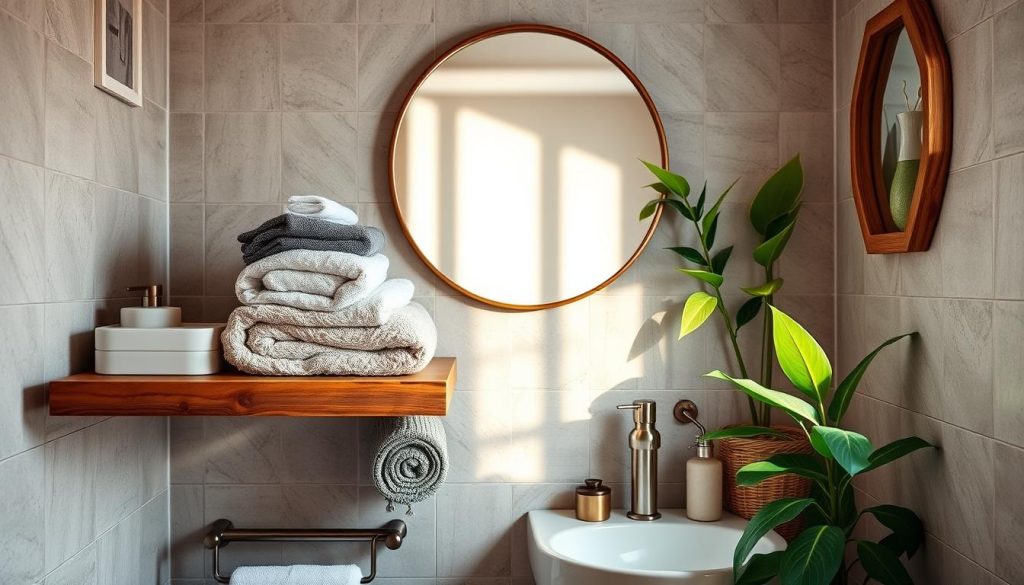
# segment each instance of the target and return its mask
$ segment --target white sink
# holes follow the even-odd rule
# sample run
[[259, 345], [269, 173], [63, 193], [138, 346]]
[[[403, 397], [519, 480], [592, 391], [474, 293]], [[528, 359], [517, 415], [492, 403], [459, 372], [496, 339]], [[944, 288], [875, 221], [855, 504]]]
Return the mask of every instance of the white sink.
[[[663, 585], [676, 584], [731, 585], [733, 550], [747, 524], [746, 520], [726, 513], [719, 522], [704, 523], [687, 520], [683, 510], [662, 510], [663, 517], [658, 521], [646, 522], [629, 520], [623, 511], [613, 511], [609, 520], [601, 523], [592, 523], [576, 520], [573, 510], [536, 510], [528, 513], [528, 542], [529, 558], [536, 585]], [[754, 553], [766, 553], [785, 549], [787, 543], [773, 531], [761, 540], [754, 549]]]

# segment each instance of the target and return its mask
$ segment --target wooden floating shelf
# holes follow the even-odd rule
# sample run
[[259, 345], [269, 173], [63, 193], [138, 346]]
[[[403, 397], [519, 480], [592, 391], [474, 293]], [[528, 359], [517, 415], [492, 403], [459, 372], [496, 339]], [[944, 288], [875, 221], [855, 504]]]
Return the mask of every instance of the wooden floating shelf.
[[411, 375], [388, 377], [278, 377], [225, 373], [203, 376], [127, 376], [86, 373], [51, 381], [49, 391], [49, 410], [51, 415], [148, 416], [284, 416], [307, 417], [364, 417], [447, 414], [456, 379], [456, 358], [442, 357], [433, 359], [423, 371]]

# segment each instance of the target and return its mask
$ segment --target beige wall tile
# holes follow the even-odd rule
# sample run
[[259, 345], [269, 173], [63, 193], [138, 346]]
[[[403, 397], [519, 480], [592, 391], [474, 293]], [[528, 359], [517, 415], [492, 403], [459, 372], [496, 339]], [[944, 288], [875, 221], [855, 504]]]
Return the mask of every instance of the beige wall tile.
[[192, 22], [202, 22], [204, 19], [204, 0], [169, 0], [169, 19], [171, 23]]
[[1018, 448], [996, 443], [994, 456], [999, 463], [996, 467], [995, 488], [995, 499], [997, 506], [995, 517], [995, 572], [1012, 584], [1024, 578], [1024, 563], [1017, 551], [1024, 542], [1024, 509], [1018, 496], [1024, 470], [1024, 451]]
[[932, 248], [941, 255], [942, 294], [946, 296], [980, 298], [991, 298], [993, 293], [993, 232], [994, 228], [993, 207], [992, 165], [986, 163], [953, 173], [949, 177], [941, 215]]
[[36, 31], [44, 31], [45, 3], [38, 0], [0, 0], [0, 7], [6, 10], [16, 17], [26, 22]]
[[247, 0], [243, 2], [236, 0], [205, 0], [204, 9], [206, 22], [225, 23], [278, 22], [281, 18], [281, 8], [279, 0]]
[[707, 93], [706, 104], [710, 111], [777, 111], [780, 105], [779, 90], [779, 69], [776, 65], [780, 59], [778, 26], [760, 25], [708, 25], [705, 29], [706, 38], [705, 47]]
[[202, 295], [204, 291], [203, 283], [204, 247], [204, 212], [202, 204], [171, 204], [170, 209], [170, 267], [171, 293], [175, 295]]
[[360, 23], [389, 23], [412, 22], [432, 22], [434, 14], [434, 0], [359, 0], [359, 14], [358, 18]]
[[339, 201], [354, 202], [357, 198], [357, 159], [356, 113], [333, 114], [329, 113], [297, 114], [288, 113], [283, 115], [282, 160], [282, 197], [300, 194], [317, 194]]
[[204, 61], [205, 83], [205, 106], [208, 111], [276, 110], [281, 108], [281, 98], [279, 82], [279, 28], [267, 25], [207, 25], [205, 29]]
[[176, 579], [193, 578], [202, 579], [205, 567], [204, 549], [194, 545], [205, 536], [204, 526], [203, 485], [172, 485], [170, 489], [171, 523], [170, 533], [172, 578]]
[[281, 113], [227, 113], [222, 114], [206, 114], [205, 121], [204, 173], [206, 182], [206, 202], [276, 202], [279, 197], [281, 177]]
[[359, 27], [359, 57], [358, 66], [359, 110], [364, 111], [397, 111], [401, 100], [415, 77], [433, 56], [433, 41], [432, 26], [425, 24], [372, 24]]
[[708, 23], [745, 23], [778, 22], [778, 0], [711, 0], [706, 3], [706, 14]]
[[186, 111], [199, 112], [203, 111], [204, 97], [204, 26], [199, 24], [171, 24], [170, 31], [169, 97], [171, 111], [175, 112]]
[[[465, 542], [465, 547], [438, 547], [437, 569], [438, 575], [446, 577], [459, 576], [481, 576], [498, 577], [511, 575], [511, 554], [510, 535], [506, 527], [511, 524], [511, 487], [506, 485], [470, 485], [448, 484], [437, 495], [437, 538], [439, 542]], [[475, 516], [480, 521], [467, 526], [462, 519]]]
[[46, 36], [91, 64], [93, 61], [93, 14], [94, 2], [89, 0], [45, 0], [45, 28]]
[[43, 251], [44, 201], [44, 176], [41, 168], [18, 161], [4, 158], [0, 160], [0, 250], [0, 265], [9, 277], [0, 281], [0, 304], [23, 303], [45, 297], [46, 276]]
[[357, 0], [282, 0], [282, 17], [285, 22], [331, 23], [350, 22], [355, 22], [357, 10]]
[[826, 112], [812, 113], [780, 113], [780, 128], [779, 167], [796, 155], [800, 156], [804, 173], [803, 200], [809, 202], [833, 202], [834, 186], [833, 182], [835, 161], [832, 140], [833, 115]]
[[90, 179], [95, 179], [96, 167], [95, 143], [97, 130], [95, 116], [97, 91], [94, 85], [91, 65], [51, 42], [47, 52], [46, 81], [46, 126], [45, 165], [52, 169]]
[[953, 74], [953, 92], [957, 97], [953, 105], [953, 119], [960, 130], [952, 146], [951, 169], [957, 169], [992, 159], [992, 71], [991, 67], [992, 29], [990, 21], [985, 23], [950, 41], [948, 46]]
[[[217, 295], [234, 298], [234, 282], [239, 272], [244, 266], [237, 235], [254, 228], [280, 213], [281, 207], [277, 205], [206, 205], [205, 230], [209, 237], [205, 241], [204, 276], [206, 295]], [[215, 319], [211, 322], [221, 321], [224, 319]]]
[[540, 22], [557, 22], [561, 23], [584, 22], [587, 16], [587, 0], [511, 0], [511, 17], [513, 21]]
[[95, 186], [91, 183], [65, 175], [47, 172], [45, 201], [47, 211], [44, 230], [48, 300], [59, 301], [91, 299], [93, 294], [93, 271], [82, 268], [93, 266], [95, 245], [94, 216]]
[[6, 130], [0, 134], [0, 154], [36, 163], [42, 163], [44, 154], [44, 120], [45, 42], [43, 36], [31, 30], [28, 26], [5, 13], [0, 13], [0, 77], [9, 81], [0, 85], [0, 103], [5, 104], [0, 110], [0, 126]]
[[115, 526], [120, 527], [126, 523], [121, 521], [128, 517], [144, 503], [142, 496], [142, 476], [140, 464], [141, 443], [138, 439], [138, 423], [130, 417], [114, 417], [86, 430], [88, 447], [93, 450], [95, 465], [95, 528], [97, 536]]
[[166, 17], [150, 3], [144, 1], [142, 51], [143, 81], [142, 86], [145, 97], [162, 108], [166, 108], [168, 101], [168, 72], [167, 68], [168, 56], [168, 44], [167, 21]]
[[933, 4], [933, 8], [945, 38], [950, 39], [970, 29], [991, 16], [993, 12], [993, 0], [978, 0], [971, 2], [966, 2], [954, 0], [937, 0]]
[[198, 202], [204, 200], [204, 147], [203, 143], [204, 119], [203, 114], [179, 114], [171, 113], [170, 118], [169, 170], [170, 192], [170, 201], [175, 202]]
[[996, 223], [995, 246], [995, 294], [997, 298], [1010, 299], [1024, 299], [1024, 266], [1017, 255], [1024, 246], [1024, 233], [1019, 228], [1024, 220], [1024, 156], [1018, 155], [1013, 157], [998, 160], [995, 164], [995, 211]]
[[611, 51], [631, 69], [635, 69], [636, 65], [637, 28], [636, 24], [608, 23], [590, 23], [589, 28], [590, 38]]
[[42, 307], [38, 305], [21, 305], [0, 308], [0, 314], [8, 334], [0, 348], [0, 366], [6, 374], [0, 383], [0, 398], [7, 406], [0, 415], [0, 458], [6, 458], [41, 444], [43, 439], [44, 405], [42, 370]]
[[96, 181], [104, 185], [128, 191], [134, 192], [138, 189], [139, 155], [137, 142], [136, 125], [140, 123], [141, 110], [132, 107], [110, 95], [97, 93], [96, 125]]
[[1019, 99], [1024, 85], [1024, 44], [1019, 42], [1024, 30], [1024, 3], [1019, 2], [994, 17], [994, 33], [993, 104], [992, 121], [994, 133], [994, 152], [998, 156], [1024, 151], [1024, 100]]
[[1024, 373], [1024, 366], [1020, 357], [1020, 343], [1024, 336], [1024, 302], [1016, 301], [996, 301], [994, 305], [992, 324], [993, 370], [992, 375], [993, 386], [994, 438], [1024, 447], [1024, 393], [1020, 392], [1019, 380]]
[[784, 23], [821, 22], [830, 22], [833, 18], [833, 2], [826, 0], [779, 0], [779, 20]]
[[97, 189], [95, 200], [95, 227], [94, 298], [123, 298], [131, 296], [124, 289], [140, 283], [139, 259], [142, 255], [140, 224], [141, 213], [140, 198], [132, 193], [102, 187]]
[[37, 448], [0, 462], [0, 482], [5, 486], [6, 496], [0, 504], [0, 522], [5, 527], [0, 536], [0, 579], [12, 583], [32, 583], [44, 576], [44, 474], [43, 448]]
[[733, 202], [738, 196], [749, 200], [763, 182], [778, 168], [779, 152], [778, 139], [779, 117], [774, 113], [707, 113], [705, 117], [706, 152], [705, 163], [709, 191], [719, 193], [738, 179], [733, 189]]
[[832, 27], [828, 24], [785, 24], [780, 26], [781, 77], [780, 92], [780, 103], [782, 111], [829, 111], [833, 108], [832, 57]]
[[636, 65], [636, 72], [660, 109], [675, 111], [702, 111], [704, 102], [704, 31], [702, 26], [687, 24], [645, 24], [639, 26]]
[[324, 111], [355, 110], [357, 105], [357, 27], [353, 25], [286, 26], [281, 33], [281, 89], [284, 108], [288, 110], [313, 110]]
[[166, 202], [168, 196], [167, 144], [168, 140], [167, 117], [165, 110], [146, 99], [140, 112], [136, 124], [139, 172], [138, 193]]
[[509, 8], [510, 4], [508, 0], [436, 0], [436, 6], [435, 21], [439, 23], [445, 22], [460, 23], [486, 23], [507, 21], [509, 17]]
[[45, 489], [46, 497], [46, 567], [50, 571], [73, 556], [82, 548], [92, 541], [96, 534], [94, 520], [94, 483], [96, 459], [95, 451], [89, 443], [91, 436], [88, 431], [79, 431], [45, 445], [46, 483]]
[[703, 23], [705, 19], [703, 0], [636, 0], [629, 2], [622, 2], [618, 0], [590, 0], [588, 4], [588, 18], [590, 22], [641, 23], [676, 22]]

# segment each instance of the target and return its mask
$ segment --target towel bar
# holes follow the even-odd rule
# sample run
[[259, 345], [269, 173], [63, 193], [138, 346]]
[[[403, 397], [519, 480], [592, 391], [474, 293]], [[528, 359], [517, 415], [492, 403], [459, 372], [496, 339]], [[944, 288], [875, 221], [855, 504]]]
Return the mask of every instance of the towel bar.
[[213, 523], [203, 542], [206, 548], [213, 550], [213, 577], [219, 583], [229, 583], [231, 575], [221, 576], [219, 566], [220, 548], [234, 541], [317, 542], [351, 542], [366, 541], [370, 543], [370, 574], [361, 579], [361, 583], [370, 583], [376, 576], [377, 545], [382, 542], [390, 550], [398, 550], [407, 533], [406, 524], [401, 520], [391, 520], [379, 529], [236, 529], [229, 520], [219, 519]]

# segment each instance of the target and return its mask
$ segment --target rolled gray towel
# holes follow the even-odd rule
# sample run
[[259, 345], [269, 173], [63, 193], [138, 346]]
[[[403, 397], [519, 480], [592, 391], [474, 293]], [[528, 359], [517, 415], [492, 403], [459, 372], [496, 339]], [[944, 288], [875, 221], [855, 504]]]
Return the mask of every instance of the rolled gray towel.
[[408, 508], [406, 514], [412, 515], [412, 504], [427, 499], [433, 495], [445, 481], [449, 465], [446, 436], [441, 418], [430, 416], [411, 416], [381, 419], [378, 423], [378, 434], [379, 444], [373, 461], [373, 479], [375, 487], [388, 501], [387, 511], [393, 511], [395, 503], [406, 504]]
[[239, 235], [237, 239], [242, 243], [243, 261], [248, 265], [268, 256], [290, 250], [302, 249], [309, 250], [345, 252], [365, 256], [370, 256], [383, 250], [386, 241], [383, 232], [376, 227], [359, 225], [343, 225], [319, 219], [290, 214], [283, 214], [269, 220], [255, 229]]

